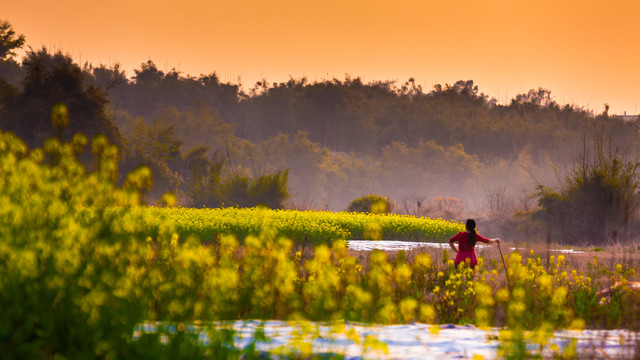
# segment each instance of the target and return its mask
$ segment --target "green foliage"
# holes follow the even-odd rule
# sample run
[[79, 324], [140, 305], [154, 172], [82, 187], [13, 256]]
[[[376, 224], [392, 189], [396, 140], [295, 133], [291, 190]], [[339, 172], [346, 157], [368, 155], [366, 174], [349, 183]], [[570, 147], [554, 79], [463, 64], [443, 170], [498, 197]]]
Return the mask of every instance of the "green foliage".
[[370, 194], [365, 196], [360, 197], [351, 201], [349, 205], [345, 211], [350, 212], [372, 213], [375, 214], [385, 214], [389, 213], [392, 209], [392, 204], [391, 200], [387, 197], [374, 194]]
[[606, 149], [602, 137], [598, 136], [594, 138], [593, 157], [587, 158], [586, 150], [578, 160], [575, 169], [566, 179], [565, 183], [559, 191], [539, 186], [539, 204], [542, 209], [533, 217], [545, 221], [554, 237], [567, 243], [580, 244], [601, 244], [624, 241], [628, 239], [628, 227], [633, 219], [638, 200], [638, 191], [640, 184], [638, 175], [639, 163], [625, 160], [617, 150], [612, 150], [610, 141]]

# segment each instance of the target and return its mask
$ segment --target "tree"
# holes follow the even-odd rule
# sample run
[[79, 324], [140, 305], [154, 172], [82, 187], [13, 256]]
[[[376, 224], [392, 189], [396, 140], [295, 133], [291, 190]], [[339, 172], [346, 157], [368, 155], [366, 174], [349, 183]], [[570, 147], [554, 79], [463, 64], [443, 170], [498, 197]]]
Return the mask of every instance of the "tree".
[[519, 94], [512, 100], [512, 104], [524, 105], [527, 104], [533, 105], [542, 108], [550, 106], [555, 104], [555, 101], [551, 97], [551, 91], [547, 89], [541, 87], [537, 89], [531, 89], [525, 94]]
[[4, 60], [16, 55], [16, 53], [12, 50], [22, 48], [25, 42], [25, 36], [21, 34], [16, 37], [16, 34], [11, 25], [8, 21], [4, 20], [5, 21], [0, 21], [0, 60]]
[[73, 134], [81, 132], [90, 137], [99, 133], [105, 134], [110, 140], [120, 146], [122, 141], [118, 130], [111, 120], [105, 115], [105, 107], [108, 102], [104, 92], [92, 85], [85, 84], [80, 67], [67, 55], [60, 53], [50, 54], [45, 47], [37, 51], [29, 50], [24, 58], [23, 63], [26, 73], [22, 90], [7, 110], [7, 119], [4, 129], [14, 131], [29, 144], [35, 146], [41, 143], [44, 139], [56, 135], [51, 119], [51, 111], [54, 105], [61, 103], [68, 107], [70, 123], [64, 134], [66, 139], [70, 139]]
[[218, 151], [224, 149], [225, 144], [233, 136], [236, 126], [225, 123], [214, 109], [207, 107], [203, 103], [199, 103], [196, 107], [190, 107], [183, 110], [179, 110], [174, 106], [160, 108], [153, 121], [163, 126], [173, 126], [175, 130], [175, 135], [184, 141], [184, 146], [189, 149], [204, 145], [213, 151]]
[[17, 54], [12, 50], [21, 48], [24, 45], [25, 39], [24, 35], [19, 35], [16, 39], [15, 32], [7, 21], [0, 21], [0, 112], [3, 101], [2, 94], [12, 90], [8, 88], [11, 86], [18, 86], [24, 75], [20, 65], [11, 57]]
[[111, 68], [107, 68], [103, 63], [97, 67], [87, 64], [85, 64], [84, 70], [88, 78], [89, 82], [107, 92], [122, 85], [126, 85], [129, 82], [123, 69], [122, 71], [118, 62]]

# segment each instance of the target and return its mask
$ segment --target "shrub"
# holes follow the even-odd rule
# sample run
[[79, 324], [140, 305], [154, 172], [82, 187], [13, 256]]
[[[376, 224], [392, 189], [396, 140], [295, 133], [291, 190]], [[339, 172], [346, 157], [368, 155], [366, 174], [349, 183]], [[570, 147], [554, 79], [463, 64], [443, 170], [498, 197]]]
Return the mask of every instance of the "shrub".
[[382, 214], [386, 214], [391, 212], [392, 208], [392, 201], [388, 197], [382, 196], [375, 194], [370, 194], [365, 196], [357, 198], [350, 203], [346, 210], [348, 212], [376, 213]]
[[244, 207], [265, 206], [272, 209], [284, 209], [284, 202], [289, 196], [287, 182], [288, 184], [288, 170], [283, 171], [279, 171], [274, 174], [268, 174], [253, 178], [239, 175], [233, 176], [226, 180], [222, 185], [217, 195], [222, 199], [222, 204], [226, 206], [237, 206]]
[[601, 136], [595, 136], [592, 158], [588, 158], [586, 149], [577, 159], [574, 171], [568, 175], [563, 186], [558, 191], [539, 185], [538, 192], [540, 209], [533, 217], [545, 222], [548, 229], [548, 237], [555, 237], [566, 243], [581, 244], [600, 244], [625, 240], [629, 237], [627, 230], [637, 204], [640, 182], [638, 171], [640, 163], [626, 161], [618, 150], [612, 150], [610, 140], [606, 150]]

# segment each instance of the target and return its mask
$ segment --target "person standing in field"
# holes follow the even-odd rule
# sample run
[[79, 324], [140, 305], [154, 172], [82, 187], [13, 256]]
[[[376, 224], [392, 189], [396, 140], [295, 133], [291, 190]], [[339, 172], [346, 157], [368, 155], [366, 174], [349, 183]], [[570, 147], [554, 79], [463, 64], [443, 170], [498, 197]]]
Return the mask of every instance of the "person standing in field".
[[[469, 264], [471, 268], [474, 268], [477, 263], [477, 259], [474, 248], [478, 240], [484, 243], [500, 243], [500, 238], [490, 239], [486, 238], [476, 233], [476, 222], [472, 219], [467, 219], [465, 225], [466, 231], [458, 233], [449, 240], [449, 245], [457, 254], [454, 261], [456, 268], [458, 267], [461, 262], [465, 262], [469, 258]], [[453, 244], [458, 241], [458, 248]]]

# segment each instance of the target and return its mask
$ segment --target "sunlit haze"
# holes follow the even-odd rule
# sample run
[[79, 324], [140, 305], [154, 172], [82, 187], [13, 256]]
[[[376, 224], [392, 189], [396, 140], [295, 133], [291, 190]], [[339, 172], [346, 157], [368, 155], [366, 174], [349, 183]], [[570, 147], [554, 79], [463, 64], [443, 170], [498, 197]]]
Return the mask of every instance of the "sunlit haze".
[[605, 102], [611, 105], [610, 113], [638, 114], [640, 102], [640, 1], [475, 0], [431, 1], [411, 0], [389, 1], [300, 0], [260, 1], [245, 0], [221, 1], [114, 0], [110, 1], [65, 0], [53, 1], [5, 1], [0, 18], [8, 20], [17, 32], [26, 36], [27, 45], [35, 49], [43, 46], [70, 54], [77, 62], [110, 65], [120, 63], [130, 77], [143, 61], [153, 60], [161, 71], [175, 69], [194, 76], [216, 72], [223, 80], [242, 83], [246, 89], [262, 78], [272, 83], [306, 76], [310, 81], [360, 76], [365, 80], [395, 80], [402, 84], [412, 76], [428, 92], [434, 84], [473, 79], [483, 92], [503, 103], [520, 93], [539, 87], [550, 89], [556, 102], [574, 104], [600, 113]]

